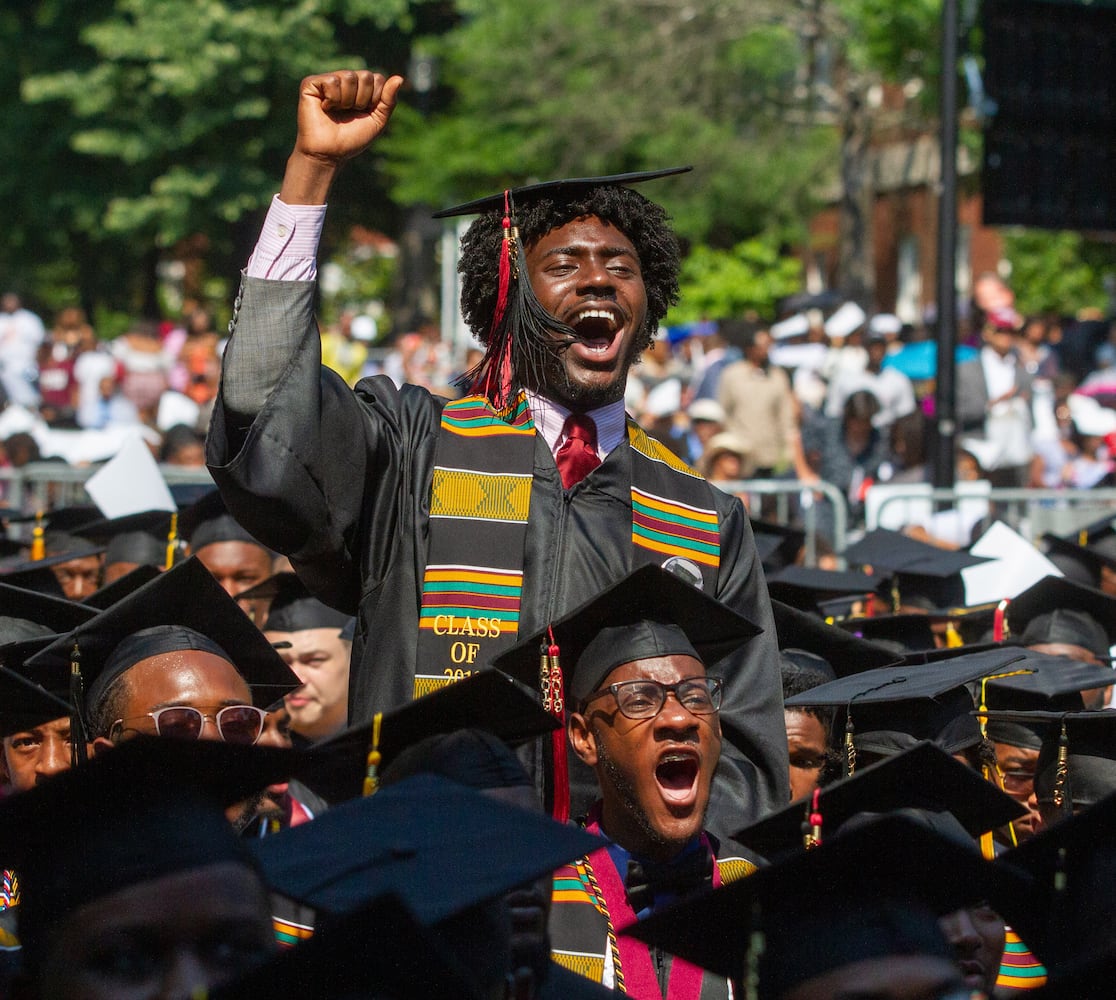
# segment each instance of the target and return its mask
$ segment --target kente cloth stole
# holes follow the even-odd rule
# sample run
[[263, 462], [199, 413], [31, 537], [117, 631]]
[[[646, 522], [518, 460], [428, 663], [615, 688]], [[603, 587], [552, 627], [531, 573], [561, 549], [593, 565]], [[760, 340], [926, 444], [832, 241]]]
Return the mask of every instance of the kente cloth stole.
[[[524, 557], [534, 465], [535, 427], [523, 392], [504, 411], [496, 411], [483, 396], [467, 396], [445, 406], [435, 452], [430, 502], [430, 543], [422, 590], [414, 695], [416, 699], [481, 668], [517, 641], [520, 618]], [[632, 569], [649, 562], [675, 570], [713, 594], [719, 566], [719, 525], [710, 486], [702, 477], [629, 420], [628, 435], [632, 457]]]

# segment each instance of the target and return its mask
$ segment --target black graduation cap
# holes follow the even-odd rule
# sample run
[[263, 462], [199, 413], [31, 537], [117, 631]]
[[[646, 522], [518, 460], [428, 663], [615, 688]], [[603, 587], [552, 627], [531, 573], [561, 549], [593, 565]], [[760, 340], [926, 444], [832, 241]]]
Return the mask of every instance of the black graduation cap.
[[94, 617], [94, 611], [77, 602], [10, 585], [3, 581], [0, 589], [0, 664], [19, 669], [30, 654], [44, 647], [47, 643], [43, 641], [48, 635], [52, 640], [57, 634], [67, 632]]
[[771, 597], [801, 610], [818, 612], [821, 604], [831, 599], [842, 599], [843, 607], [834, 610], [834, 614], [839, 616], [848, 612], [848, 605], [853, 600], [863, 601], [867, 595], [878, 592], [887, 581], [887, 576], [866, 574], [858, 571], [838, 571], [790, 565], [767, 577], [768, 589]]
[[[952, 951], [938, 928], [937, 917], [992, 895], [998, 882], [1007, 881], [973, 847], [950, 838], [905, 815], [889, 815], [848, 827], [813, 850], [796, 853], [739, 881], [692, 896], [629, 927], [626, 933], [721, 975], [742, 979], [750, 968], [750, 959], [758, 964], [758, 998], [777, 998], [796, 986], [825, 973], [865, 959], [918, 953], [952, 960]], [[756, 956], [753, 943], [762, 934], [763, 952]]]
[[896, 644], [906, 652], [920, 652], [935, 649], [934, 625], [948, 620], [935, 615], [915, 613], [898, 613], [848, 618], [838, 624], [840, 628], [853, 635], [869, 641], [882, 641]]
[[13, 557], [21, 555], [27, 547], [25, 543], [9, 537], [0, 531], [0, 559]]
[[16, 671], [0, 665], [0, 738], [33, 729], [53, 720], [70, 716], [73, 711], [72, 705]]
[[1101, 567], [1105, 562], [1097, 554], [1073, 540], [1065, 539], [1050, 533], [1043, 533], [1042, 540], [1045, 544], [1045, 555], [1067, 578], [1086, 585], [1095, 587], [1099, 585]]
[[104, 548], [94, 546], [84, 546], [75, 549], [50, 555], [38, 560], [26, 559], [8, 563], [0, 567], [0, 582], [45, 594], [64, 598], [64, 592], [52, 568], [73, 560], [102, 555]]
[[73, 648], [78, 648], [87, 706], [93, 704], [112, 681], [142, 659], [175, 649], [205, 649], [223, 656], [233, 663], [252, 689], [254, 705], [265, 709], [302, 683], [237, 605], [196, 558], [191, 558], [147, 583], [28, 660], [30, 667], [43, 671], [43, 684], [55, 691], [63, 678], [68, 691]]
[[40, 523], [45, 529], [53, 533], [75, 534], [87, 537], [82, 530], [85, 526], [104, 518], [100, 510], [95, 504], [82, 504], [56, 508], [44, 511], [24, 514], [5, 514], [5, 520], [12, 524]]
[[312, 595], [294, 572], [281, 572], [237, 595], [237, 601], [260, 598], [270, 599], [270, 605], [267, 620], [262, 627], [264, 631], [291, 632], [322, 628], [336, 628], [340, 633], [353, 617], [327, 606]]
[[[1044, 713], [1051, 723], [1042, 742], [1034, 778], [1035, 796], [1040, 803], [1052, 803], [1068, 813], [1074, 809], [1090, 806], [1116, 792], [1116, 711], [1088, 711], [1076, 713]], [[1065, 779], [1061, 770], [1064, 763]]]
[[189, 543], [191, 552], [195, 553], [209, 544], [226, 541], [241, 541], [267, 548], [238, 523], [229, 512], [219, 491], [214, 488], [188, 507], [180, 511], [178, 522], [178, 534]]
[[785, 703], [787, 708], [831, 705], [844, 709], [846, 720], [846, 754], [852, 741], [856, 750], [887, 756], [901, 751], [921, 740], [931, 740], [951, 754], [978, 744], [982, 734], [972, 714], [975, 705], [966, 685], [975, 680], [1004, 672], [1023, 656], [1019, 649], [996, 648], [975, 653], [962, 653], [947, 660], [877, 669], [839, 679], [789, 698]]
[[771, 601], [780, 650], [804, 650], [825, 660], [837, 676], [847, 676], [867, 670], [894, 664], [901, 658], [893, 652], [823, 621], [816, 616], [776, 600]]
[[105, 566], [117, 562], [144, 564], [163, 568], [167, 567], [169, 547], [173, 556], [176, 548], [177, 528], [177, 514], [168, 511], [151, 510], [114, 518], [103, 518], [82, 528], [82, 536], [105, 546]]
[[503, 212], [505, 204], [505, 194], [510, 195], [513, 203], [522, 204], [531, 200], [550, 199], [557, 201], [568, 201], [582, 196], [590, 190], [599, 187], [621, 187], [645, 181], [692, 171], [691, 165], [657, 170], [632, 172], [603, 176], [560, 179], [520, 186], [434, 212], [432, 218], [446, 218], [494, 211]]
[[424, 927], [396, 894], [388, 893], [371, 901], [368, 905], [315, 931], [314, 937], [294, 948], [284, 951], [234, 981], [209, 990], [208, 1000], [257, 1000], [263, 996], [273, 1000], [306, 1000], [308, 995], [325, 998], [389, 997], [393, 1000], [426, 1000], [439, 996], [481, 1000], [481, 996], [434, 931]]
[[1108, 659], [1110, 646], [1116, 645], [1116, 599], [1100, 590], [1062, 577], [1047, 576], [1016, 596], [1007, 607], [1006, 618], [1012, 634], [1028, 645], [1043, 643], [1062, 643], [1083, 646], [1099, 658]]
[[733, 834], [733, 839], [771, 861], [804, 848], [804, 832], [809, 829], [809, 814], [816, 812], [822, 819], [819, 833], [822, 844], [850, 818], [861, 813], [884, 813], [911, 808], [931, 813], [950, 813], [973, 838], [1024, 815], [1026, 810], [975, 772], [930, 742], [922, 741], [905, 751], [868, 766], [852, 775], [820, 789], [816, 803], [812, 799], [800, 800]]
[[369, 770], [368, 757], [374, 749], [380, 754], [378, 772], [388, 767], [401, 751], [428, 737], [469, 728], [485, 730], [514, 747], [560, 728], [553, 715], [543, 710], [533, 692], [498, 670], [482, 670], [380, 716], [378, 739], [373, 740], [377, 722], [353, 727], [309, 748], [296, 776], [309, 788], [331, 804], [361, 796]]
[[354, 911], [385, 892], [397, 892], [424, 925], [435, 923], [471, 905], [497, 897], [599, 847], [603, 841], [578, 828], [557, 823], [544, 815], [512, 806], [435, 775], [422, 774], [379, 789], [376, 794], [340, 804], [312, 821], [255, 842], [252, 848], [273, 890], [320, 911], [336, 914]]
[[[716, 663], [762, 631], [759, 627], [673, 573], [651, 564], [636, 570], [551, 626], [560, 653], [567, 698], [576, 703], [597, 690], [609, 673], [619, 665], [644, 658], [681, 653], [699, 658], [712, 674]], [[539, 682], [540, 646], [550, 641], [550, 628], [520, 642], [500, 655], [492, 665], [533, 688]]]
[[895, 575], [899, 601], [903, 604], [920, 604], [928, 608], [950, 608], [965, 605], [965, 595], [961, 569], [991, 561], [967, 552], [945, 550], [891, 530], [877, 528], [846, 549], [845, 556], [850, 565], [870, 566], [875, 572], [885, 571]]
[[142, 564], [110, 583], [103, 586], [81, 602], [84, 606], [97, 610], [104, 610], [159, 576], [162, 570], [152, 564]]
[[[1116, 875], [1116, 795], [1109, 795], [1077, 814], [1053, 823], [1020, 845], [1004, 853], [996, 860], [996, 866], [1025, 873], [1032, 879], [1032, 904], [1013, 917], [1012, 925], [1050, 970], [1052, 980], [1057, 980], [1059, 971], [1086, 957], [1095, 957], [1111, 951], [1112, 928], [1116, 919], [1112, 892], [1108, 891]], [[1091, 994], [1073, 994], [1077, 999]], [[1111, 981], [1105, 995], [1111, 995]]]
[[772, 573], [785, 567], [794, 564], [805, 542], [805, 531], [795, 527], [749, 518], [756, 548], [765, 572]]
[[46, 936], [61, 916], [99, 898], [152, 878], [228, 860], [247, 863], [247, 851], [226, 820], [223, 809], [290, 775], [292, 751], [227, 744], [219, 741], [180, 741], [139, 737], [95, 758], [85, 766], [60, 773], [38, 786], [0, 802], [0, 857], [19, 872], [21, 884], [20, 934], [26, 955], [34, 962]]

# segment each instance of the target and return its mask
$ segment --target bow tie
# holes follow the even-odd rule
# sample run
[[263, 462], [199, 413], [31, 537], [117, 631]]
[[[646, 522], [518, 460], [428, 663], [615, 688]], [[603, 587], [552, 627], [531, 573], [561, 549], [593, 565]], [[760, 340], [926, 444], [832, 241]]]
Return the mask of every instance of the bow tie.
[[700, 849], [688, 853], [681, 858], [666, 863], [641, 862], [629, 858], [625, 887], [632, 910], [636, 913], [652, 906], [656, 895], [669, 894], [682, 895], [712, 884], [713, 858], [710, 850]]

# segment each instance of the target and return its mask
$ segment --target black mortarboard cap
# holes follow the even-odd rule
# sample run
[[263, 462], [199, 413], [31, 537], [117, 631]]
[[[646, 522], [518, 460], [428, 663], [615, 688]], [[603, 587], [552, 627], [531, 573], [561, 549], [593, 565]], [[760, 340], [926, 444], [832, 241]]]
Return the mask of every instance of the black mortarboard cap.
[[106, 687], [134, 664], [152, 655], [182, 649], [201, 649], [221, 655], [235, 665], [252, 689], [254, 705], [266, 708], [302, 683], [238, 606], [195, 557], [163, 573], [46, 648], [29, 661], [30, 666], [42, 671], [44, 685], [53, 688], [63, 676], [68, 686], [72, 650], [77, 643], [87, 705], [94, 704]]
[[72, 560], [101, 555], [104, 548], [93, 546], [86, 546], [76, 549], [51, 555], [38, 560], [23, 560], [6, 564], [0, 568], [0, 582], [9, 584], [52, 596], [64, 597], [64, 592], [52, 568]]
[[[678, 576], [652, 564], [636, 570], [551, 626], [560, 651], [567, 698], [576, 703], [598, 689], [609, 673], [621, 664], [651, 657], [676, 654], [697, 656], [712, 674], [716, 663], [760, 632], [760, 628]], [[539, 679], [540, 645], [549, 639], [549, 629], [518, 643], [498, 657], [492, 665], [534, 688]]]
[[966, 685], [981, 678], [1003, 672], [1022, 656], [1019, 650], [1008, 648], [997, 648], [937, 662], [883, 668], [839, 679], [787, 699], [787, 708], [832, 705], [844, 709], [847, 725], [851, 716], [853, 737], [857, 750], [887, 756], [900, 752], [923, 740], [930, 740], [951, 754], [978, 744], [981, 738], [979, 725], [973, 716], [974, 701]]
[[109, 552], [114, 548], [114, 542], [122, 537], [137, 534], [153, 537], [162, 544], [163, 550], [159, 563], [161, 566], [165, 561], [165, 550], [172, 523], [175, 516], [172, 512], [163, 510], [150, 510], [112, 518], [101, 518], [82, 527], [82, 537], [106, 546]]
[[43, 638], [66, 632], [91, 619], [95, 613], [82, 604], [46, 594], [0, 583], [0, 663], [6, 666], [20, 668], [26, 657], [44, 647]]
[[876, 528], [846, 550], [845, 556], [850, 565], [870, 566], [875, 572], [885, 571], [895, 575], [899, 601], [903, 604], [916, 604], [935, 609], [957, 607], [965, 605], [965, 591], [961, 571], [968, 567], [988, 562], [988, 558], [961, 551], [945, 550], [894, 531]]
[[[382, 715], [376, 748], [380, 755], [379, 771], [389, 766], [400, 752], [426, 738], [463, 729], [483, 729], [514, 747], [551, 732], [559, 726], [553, 715], [543, 710], [535, 694], [498, 670], [482, 670]], [[309, 748], [296, 776], [309, 788], [331, 804], [360, 796], [368, 770], [368, 756], [373, 747], [374, 723], [351, 728]]]
[[[1034, 782], [1035, 795], [1038, 801], [1058, 804], [1060, 791], [1066, 795], [1065, 802], [1077, 808], [1090, 806], [1116, 792], [1116, 713], [1107, 710], [1065, 714], [1051, 720], [1053, 724], [1047, 729], [1037, 761]], [[1059, 779], [1060, 753], [1066, 751], [1067, 781], [1061, 788]]]
[[886, 583], [887, 577], [882, 575], [871, 575], [855, 571], [837, 571], [790, 565], [767, 577], [768, 588], [771, 597], [801, 610], [817, 612], [821, 603], [829, 599], [863, 600], [866, 595], [876, 592]]
[[354, 911], [387, 891], [398, 894], [424, 925], [435, 923], [476, 904], [493, 899], [601, 846], [601, 840], [578, 828], [557, 823], [544, 815], [511, 806], [444, 778], [423, 774], [380, 789], [377, 794], [337, 805], [314, 820], [253, 843], [253, 849], [273, 890], [320, 911], [336, 914]]
[[[902, 809], [916, 809], [932, 813], [951, 813], [970, 836], [976, 837], [1024, 815], [1025, 809], [974, 771], [931, 743], [923, 740], [910, 749], [863, 768], [855, 774], [820, 789], [816, 811], [822, 816], [821, 833], [822, 843], [853, 816], [863, 812], [884, 813]], [[769, 860], [803, 849], [804, 822], [814, 810], [811, 800], [800, 800], [733, 834], [733, 839]]]
[[[542, 198], [563, 201], [579, 198], [593, 188], [602, 187], [622, 187], [645, 181], [692, 171], [691, 165], [657, 170], [633, 172], [603, 176], [559, 179], [509, 188], [508, 192], [515, 203], [521, 204]], [[433, 213], [433, 218], [446, 218], [494, 211], [503, 212], [505, 203], [505, 191], [460, 204]]]
[[[1116, 877], [1116, 795], [1109, 795], [1075, 815], [1052, 823], [1024, 843], [997, 858], [997, 866], [1026, 873], [1033, 880], [1030, 904], [1013, 917], [1012, 924], [1039, 958], [1049, 967], [1053, 979], [1057, 979], [1060, 970], [1086, 957], [1103, 954], [1112, 947], [1112, 929], [1116, 920], [1116, 905], [1109, 889]], [[1112, 995], [1110, 981], [1106, 995]]]
[[112, 582], [103, 586], [81, 602], [84, 606], [97, 610], [104, 610], [159, 576], [162, 570], [152, 564], [140, 565]]
[[1063, 573], [1065, 578], [1094, 587], [1099, 586], [1102, 561], [1097, 555], [1075, 541], [1064, 539], [1046, 532], [1042, 537], [1045, 547], [1045, 556]]
[[0, 532], [0, 558], [8, 558], [20, 556], [27, 547], [25, 543], [11, 538]]
[[756, 549], [766, 573], [772, 573], [795, 563], [805, 541], [805, 530], [750, 518]]
[[895, 643], [907, 652], [919, 652], [935, 649], [935, 637], [933, 626], [941, 621], [939, 617], [928, 614], [912, 613], [901, 613], [849, 618], [839, 623], [839, 627], [851, 634], [865, 640]]
[[291, 632], [323, 628], [336, 628], [339, 633], [350, 621], [351, 616], [327, 606], [312, 595], [294, 572], [282, 572], [237, 595], [238, 601], [258, 597], [270, 599], [268, 617], [263, 627], [263, 631]]
[[212, 490], [180, 512], [178, 523], [178, 534], [188, 542], [192, 554], [212, 543], [228, 541], [241, 541], [267, 548], [238, 523], [229, 512], [219, 491]]
[[1006, 618], [1012, 634], [1028, 644], [1049, 643], [1063, 643], [1083, 646], [1100, 658], [1108, 658], [1110, 646], [1116, 645], [1116, 599], [1096, 588], [1071, 581], [1063, 577], [1047, 576], [1016, 596], [1007, 607]]
[[0, 802], [0, 856], [20, 873], [22, 896], [19, 912], [22, 944], [33, 956], [61, 915], [128, 886], [165, 875], [228, 860], [247, 861], [247, 851], [226, 820], [223, 809], [290, 775], [293, 752], [271, 748], [238, 746], [217, 741], [181, 741], [139, 737], [94, 758], [88, 765], [64, 772], [36, 787]]
[[741, 979], [747, 967], [753, 936], [762, 932], [765, 947], [758, 957], [758, 998], [774, 1000], [796, 985], [858, 961], [895, 955], [924, 954], [949, 959], [952, 951], [941, 936], [936, 917], [992, 895], [998, 874], [975, 849], [948, 838], [905, 815], [883, 816], [839, 833], [814, 850], [794, 854], [741, 880], [690, 897], [629, 927], [627, 933], [719, 974]]
[[288, 1000], [305, 1000], [309, 997], [332, 998], [391, 998], [395, 1000], [421, 1000], [441, 996], [477, 1000], [481, 997], [432, 929], [424, 928], [397, 895], [385, 894], [364, 907], [317, 930], [312, 938], [295, 948], [284, 951], [234, 981], [209, 990], [208, 1000]]
[[900, 658], [893, 652], [826, 623], [814, 615], [773, 599], [772, 608], [780, 650], [804, 650], [825, 660], [836, 676], [846, 676], [896, 663]]
[[46, 723], [72, 714], [72, 707], [69, 702], [53, 694], [14, 670], [0, 665], [0, 738], [35, 728]]
[[83, 504], [56, 508], [44, 511], [25, 514], [5, 515], [5, 519], [13, 524], [22, 523], [41, 523], [46, 530], [52, 533], [75, 534], [87, 538], [82, 529], [87, 525], [101, 520], [103, 515], [98, 507], [92, 504]]

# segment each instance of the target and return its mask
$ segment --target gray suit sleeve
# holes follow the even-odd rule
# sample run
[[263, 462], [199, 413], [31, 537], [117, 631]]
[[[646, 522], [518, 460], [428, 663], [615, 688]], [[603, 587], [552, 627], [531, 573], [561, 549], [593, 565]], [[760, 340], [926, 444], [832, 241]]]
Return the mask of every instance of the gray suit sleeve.
[[[314, 312], [315, 283], [311, 281], [274, 281], [242, 275], [242, 283], [235, 302], [229, 340], [223, 361], [222, 390], [223, 402], [231, 423], [238, 427], [247, 427], [260, 412], [309, 331], [315, 329]], [[242, 325], [238, 322], [243, 307], [252, 320]]]

